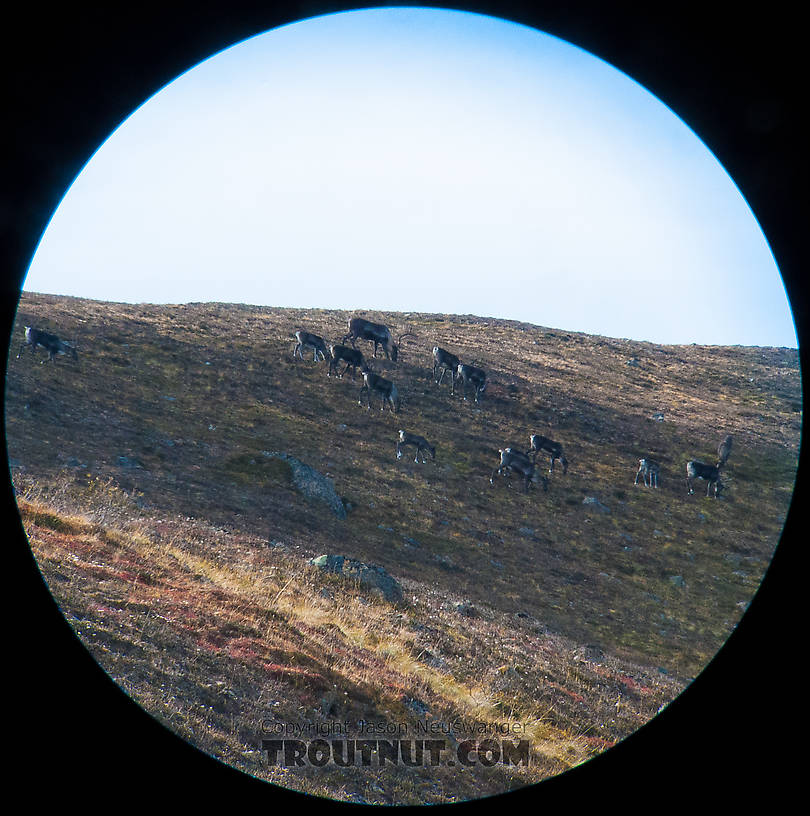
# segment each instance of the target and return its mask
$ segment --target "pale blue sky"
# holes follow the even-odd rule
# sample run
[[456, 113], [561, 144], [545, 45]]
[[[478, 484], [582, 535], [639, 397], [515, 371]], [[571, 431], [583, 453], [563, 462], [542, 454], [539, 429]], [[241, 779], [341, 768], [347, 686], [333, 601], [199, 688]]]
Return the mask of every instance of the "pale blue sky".
[[282, 306], [436, 312], [501, 317], [569, 330], [658, 342], [797, 346], [784, 287], [763, 233], [733, 182], [702, 142], [676, 115], [626, 75], [570, 44], [529, 28], [475, 14], [432, 9], [376, 9], [318, 17], [283, 27], [242, 42], [196, 66], [157, 93], [118, 128], [89, 161], [57, 208], [30, 266], [24, 290], [130, 302], [222, 301]]

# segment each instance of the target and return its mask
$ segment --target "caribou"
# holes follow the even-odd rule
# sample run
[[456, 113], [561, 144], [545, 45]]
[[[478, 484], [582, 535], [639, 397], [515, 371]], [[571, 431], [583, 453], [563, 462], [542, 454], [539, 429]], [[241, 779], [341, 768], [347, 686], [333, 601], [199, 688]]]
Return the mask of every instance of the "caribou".
[[657, 488], [659, 481], [660, 465], [656, 462], [648, 458], [643, 458], [638, 460], [639, 467], [633, 484], [637, 485], [639, 480], [639, 476], [643, 476], [643, 485]]
[[[20, 347], [17, 357], [19, 359], [25, 347], [29, 346], [33, 354], [37, 346], [43, 347], [48, 353], [48, 359], [55, 363], [55, 354], [70, 355], [74, 360], [78, 360], [77, 352], [73, 346], [55, 335], [29, 326], [24, 326], [25, 337], [23, 342]], [[44, 363], [45, 359], [39, 362]]]
[[536, 434], [530, 434], [530, 447], [526, 454], [532, 457], [532, 461], [536, 462], [537, 455], [541, 452], [547, 452], [551, 456], [549, 473], [554, 471], [554, 461], [559, 460], [563, 467], [563, 474], [567, 473], [568, 462], [563, 453], [562, 445], [558, 442], [553, 441], [547, 437]]
[[[529, 484], [538, 480], [538, 474], [534, 464], [528, 455], [512, 448], [499, 449], [500, 461], [499, 466], [493, 470], [489, 482], [494, 485], [495, 475], [505, 475], [509, 473], [516, 473], [524, 476], [524, 491], [528, 494]], [[548, 481], [545, 476], [540, 477], [544, 491], [548, 491]]]
[[460, 363], [456, 369], [458, 378], [462, 381], [464, 399], [467, 400], [467, 384], [472, 383], [475, 393], [475, 402], [479, 404], [479, 395], [483, 393], [486, 387], [486, 373], [483, 369], [470, 365]]
[[713, 488], [715, 499], [723, 486], [720, 483], [720, 465], [712, 466], [696, 460], [692, 460], [687, 463], [686, 468], [686, 480], [689, 494], [694, 494], [693, 483], [693, 479], [704, 479], [707, 483], [707, 497], [710, 496]]
[[373, 391], [379, 394], [381, 398], [381, 411], [384, 411], [386, 402], [390, 403], [391, 409], [394, 413], [398, 413], [400, 404], [398, 392], [394, 383], [373, 372], [366, 362], [360, 369], [364, 379], [364, 384], [361, 388], [359, 403], [362, 406], [362, 395], [365, 391], [367, 398], [367, 408], [370, 409], [371, 405], [371, 392]]
[[303, 349], [308, 348], [313, 348], [313, 360], [317, 363], [319, 353], [324, 361], [327, 355], [326, 343], [321, 337], [302, 330], [295, 331], [296, 345], [293, 351], [293, 357], [298, 356], [303, 360]]
[[429, 451], [432, 459], [435, 461], [435, 447], [428, 442], [424, 437], [399, 429], [399, 439], [396, 446], [396, 453], [397, 459], [402, 459], [402, 446], [413, 445], [416, 449], [414, 462], [418, 464], [420, 452], [422, 456], [422, 463], [426, 463], [425, 451]]
[[[332, 344], [329, 346], [330, 360], [327, 376], [331, 376], [332, 372], [335, 371], [338, 377], [341, 379], [348, 369], [352, 367], [352, 380], [356, 379], [356, 369], [365, 365], [365, 361], [362, 354], [359, 350], [346, 346], [338, 344]], [[338, 365], [342, 361], [347, 363], [341, 373], [337, 374]]]
[[[448, 370], [451, 374], [451, 394], [454, 394], [454, 385], [457, 371], [460, 361], [457, 356], [437, 346], [433, 350], [433, 357], [434, 361], [433, 368], [433, 377], [437, 385], [440, 385], [444, 375]], [[441, 368], [441, 374], [437, 377], [437, 371]]]
[[348, 326], [349, 332], [343, 337], [342, 344], [349, 340], [355, 349], [355, 341], [359, 339], [367, 340], [374, 343], [374, 357], [377, 357], [377, 349], [381, 346], [386, 357], [395, 363], [398, 359], [399, 346], [403, 338], [413, 334], [408, 331], [399, 336], [395, 344], [389, 329], [384, 325], [371, 322], [363, 318], [356, 317], [349, 319]]

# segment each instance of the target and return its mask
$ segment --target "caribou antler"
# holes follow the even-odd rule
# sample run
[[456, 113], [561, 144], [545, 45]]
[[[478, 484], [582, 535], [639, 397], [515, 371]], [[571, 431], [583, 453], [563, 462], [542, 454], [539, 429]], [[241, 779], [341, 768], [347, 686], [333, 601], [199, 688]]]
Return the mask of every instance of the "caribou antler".
[[398, 337], [397, 341], [397, 345], [400, 345], [403, 338], [410, 336], [416, 337], [415, 333], [411, 330], [410, 326], [406, 326], [406, 331]]
[[395, 348], [399, 348], [403, 339], [404, 338], [410, 336], [415, 336], [415, 334], [410, 330], [410, 326], [406, 326], [406, 331], [398, 337]]

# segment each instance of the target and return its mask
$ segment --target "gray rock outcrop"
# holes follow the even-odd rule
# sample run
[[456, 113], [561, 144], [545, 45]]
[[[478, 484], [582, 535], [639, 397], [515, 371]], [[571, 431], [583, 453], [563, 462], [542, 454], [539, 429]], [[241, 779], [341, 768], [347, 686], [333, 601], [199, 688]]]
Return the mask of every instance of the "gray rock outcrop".
[[403, 597], [401, 585], [381, 567], [377, 565], [364, 563], [357, 560], [340, 555], [322, 555], [311, 559], [309, 563], [325, 571], [345, 576], [356, 580], [361, 584], [371, 589], [387, 601], [394, 603], [401, 601]]
[[285, 461], [291, 468], [293, 486], [303, 495], [311, 500], [323, 502], [341, 519], [345, 519], [347, 515], [346, 508], [342, 499], [335, 491], [332, 480], [317, 471], [289, 454], [281, 452], [269, 451], [262, 451], [262, 455], [268, 458], [275, 458]]

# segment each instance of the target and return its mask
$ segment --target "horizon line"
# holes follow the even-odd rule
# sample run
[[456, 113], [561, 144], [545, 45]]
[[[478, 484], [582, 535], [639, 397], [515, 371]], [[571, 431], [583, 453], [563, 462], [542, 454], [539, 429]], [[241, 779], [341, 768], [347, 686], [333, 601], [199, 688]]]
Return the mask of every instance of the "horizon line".
[[647, 344], [657, 346], [701, 346], [711, 348], [750, 348], [799, 350], [798, 339], [796, 345], [758, 344], [738, 342], [708, 343], [696, 341], [666, 342], [623, 336], [608, 335], [576, 329], [545, 325], [522, 319], [470, 313], [427, 312], [415, 310], [398, 310], [370, 307], [285, 306], [235, 301], [142, 301], [108, 300], [80, 295], [73, 295], [33, 291], [21, 287], [18, 308], [24, 294], [49, 297], [82, 300], [113, 305], [140, 306], [197, 306], [212, 305], [300, 311], [372, 312], [433, 317], [441, 316], [449, 319], [474, 318], [478, 320], [490, 320], [523, 325], [542, 330], [562, 332], [612, 340]]

